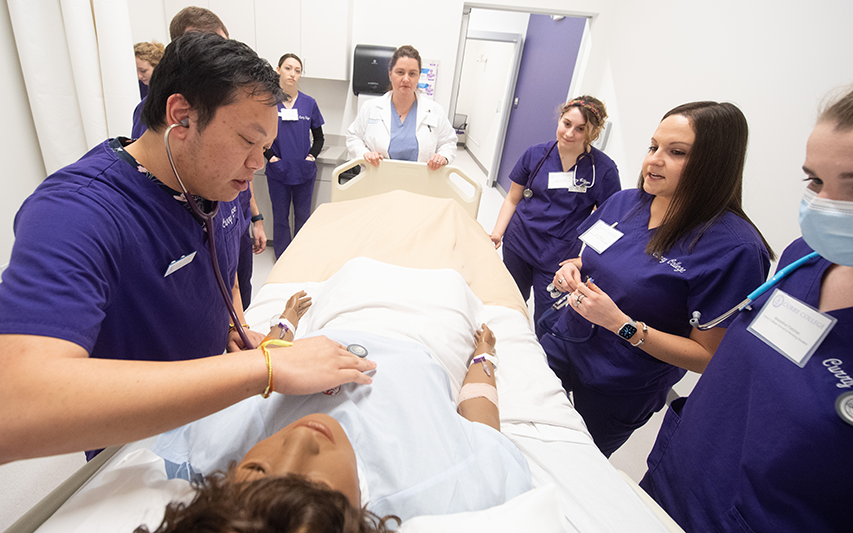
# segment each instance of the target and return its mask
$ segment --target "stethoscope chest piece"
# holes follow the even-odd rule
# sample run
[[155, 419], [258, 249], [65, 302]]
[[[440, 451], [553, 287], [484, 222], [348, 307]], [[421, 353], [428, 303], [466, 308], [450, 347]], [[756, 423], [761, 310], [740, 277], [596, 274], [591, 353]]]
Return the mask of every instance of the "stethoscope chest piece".
[[347, 346], [347, 350], [351, 353], [361, 358], [367, 357], [368, 353], [366, 348], [358, 344], [351, 344]]
[[853, 392], [846, 392], [838, 397], [836, 400], [835, 405], [836, 410], [841, 419], [853, 427]]
[[533, 191], [529, 188], [525, 188], [523, 191], [523, 197], [527, 199], [530, 199], [533, 195]]

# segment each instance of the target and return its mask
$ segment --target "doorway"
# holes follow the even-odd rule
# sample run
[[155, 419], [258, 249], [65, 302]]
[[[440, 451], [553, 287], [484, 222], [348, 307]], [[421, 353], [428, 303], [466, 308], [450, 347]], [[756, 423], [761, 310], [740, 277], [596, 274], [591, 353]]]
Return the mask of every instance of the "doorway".
[[577, 83], [581, 56], [584, 52], [589, 25], [587, 17], [571, 17], [465, 6], [453, 92], [451, 96], [451, 117], [455, 117], [455, 125], [464, 124], [464, 146], [486, 173], [488, 186], [498, 185], [506, 191], [509, 187], [508, 175], [518, 159], [530, 145], [546, 141], [553, 138], [557, 120], [556, 108], [571, 96]]

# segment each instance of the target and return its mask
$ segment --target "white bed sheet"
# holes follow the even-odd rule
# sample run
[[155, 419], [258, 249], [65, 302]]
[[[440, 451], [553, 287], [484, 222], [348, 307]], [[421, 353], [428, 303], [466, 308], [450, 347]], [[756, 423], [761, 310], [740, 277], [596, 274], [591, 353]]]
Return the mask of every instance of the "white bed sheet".
[[[350, 262], [326, 282], [265, 284], [246, 316], [249, 324], [259, 331], [267, 330], [270, 316], [281, 312], [288, 297], [304, 289], [314, 298], [314, 308], [300, 321], [299, 334], [345, 322], [347, 328], [354, 329], [352, 311], [359, 310], [357, 319], [365, 332], [417, 341], [428, 347], [451, 376], [452, 388], [457, 390], [465, 373], [464, 362], [472, 348], [473, 329], [485, 321], [496, 334], [500, 368], [497, 374], [503, 433], [518, 446], [528, 460], [536, 489], [501, 506], [484, 511], [412, 520], [403, 525], [405, 531], [452, 530], [464, 525], [466, 531], [517, 531], [519, 523], [535, 524], [538, 531], [615, 532], [619, 531], [658, 532], [666, 529], [592, 443], [582, 420], [569, 403], [556, 377], [548, 368], [545, 355], [523, 316], [518, 311], [498, 306], [484, 306], [467, 287], [461, 276], [453, 270], [414, 270], [360, 258]], [[150, 439], [125, 447], [94, 476], [38, 531], [89, 532], [116, 531], [117, 524], [157, 526], [166, 500], [187, 497], [186, 483], [166, 480], [161, 459], [147, 450]], [[449, 312], [450, 320], [440, 320], [431, 315], [439, 309]], [[411, 328], [415, 319], [430, 327]], [[362, 283], [352, 283], [349, 274], [357, 275]], [[438, 285], [424, 281], [430, 278], [441, 279]]]

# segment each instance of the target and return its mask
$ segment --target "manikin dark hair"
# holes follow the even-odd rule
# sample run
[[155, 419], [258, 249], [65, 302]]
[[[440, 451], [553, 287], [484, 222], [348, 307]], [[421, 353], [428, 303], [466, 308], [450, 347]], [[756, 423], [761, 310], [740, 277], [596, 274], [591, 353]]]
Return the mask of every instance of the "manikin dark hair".
[[201, 132], [212, 119], [218, 108], [235, 102], [241, 91], [274, 107], [283, 100], [283, 94], [279, 84], [279, 76], [267, 61], [261, 58], [248, 46], [238, 41], [226, 39], [214, 33], [189, 32], [168, 45], [160, 62], [151, 77], [148, 94], [141, 116], [142, 122], [150, 129], [161, 133], [166, 126], [166, 106], [168, 98], [175, 94], [181, 94], [197, 114], [197, 126]]
[[[385, 524], [389, 521], [401, 522], [394, 516], [380, 518], [365, 509], [355, 509], [344, 494], [299, 476], [267, 477], [244, 483], [233, 482], [226, 474], [218, 473], [208, 477], [203, 482], [195, 484], [196, 496], [190, 504], [172, 502], [167, 506], [162, 523], [153, 533], [373, 533], [386, 533], [390, 531]], [[133, 533], [150, 533], [146, 526], [141, 526]]]
[[[747, 221], [759, 234], [772, 259], [776, 257], [763, 235], [745, 213], [742, 206], [742, 184], [748, 138], [748, 126], [744, 114], [734, 104], [709, 101], [702, 101], [684, 104], [667, 112], [662, 120], [674, 115], [681, 115], [687, 118], [695, 134], [695, 139], [666, 213], [660, 225], [646, 247], [646, 253], [658, 257], [669, 252], [676, 243], [693, 234], [689, 249], [693, 248], [708, 228], [724, 213], [730, 212]], [[637, 187], [643, 191], [644, 180], [641, 172]]]

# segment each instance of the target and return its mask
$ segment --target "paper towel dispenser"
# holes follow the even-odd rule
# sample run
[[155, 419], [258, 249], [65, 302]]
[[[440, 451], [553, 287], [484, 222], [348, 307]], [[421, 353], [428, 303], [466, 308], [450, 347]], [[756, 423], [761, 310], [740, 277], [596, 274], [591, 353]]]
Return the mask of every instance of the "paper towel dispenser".
[[373, 94], [380, 95], [386, 93], [390, 84], [389, 75], [389, 63], [396, 49], [392, 47], [375, 45], [364, 45], [358, 44], [355, 48], [354, 54], [352, 82], [353, 91], [355, 95], [364, 94]]

